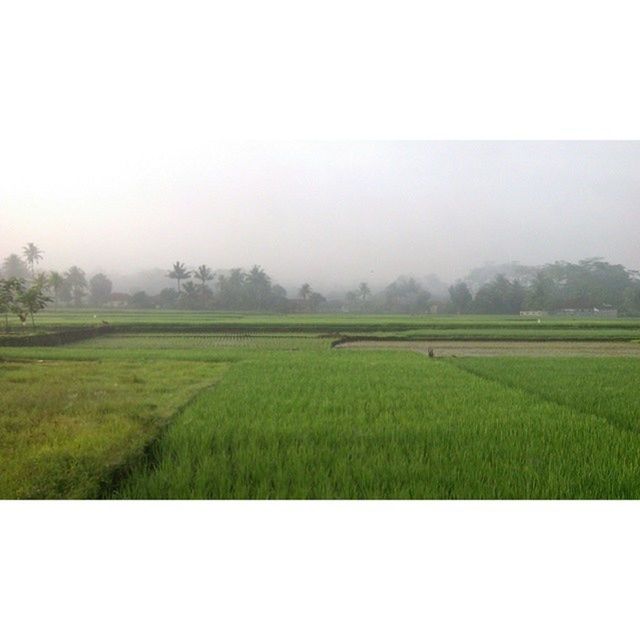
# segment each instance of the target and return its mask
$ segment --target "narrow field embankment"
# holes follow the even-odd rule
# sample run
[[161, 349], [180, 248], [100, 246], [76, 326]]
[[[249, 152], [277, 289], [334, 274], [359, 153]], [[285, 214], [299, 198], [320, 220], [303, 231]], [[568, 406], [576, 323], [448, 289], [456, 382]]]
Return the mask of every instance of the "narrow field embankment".
[[632, 342], [590, 341], [583, 342], [571, 341], [477, 341], [397, 340], [363, 340], [353, 341], [345, 338], [334, 345], [336, 349], [362, 350], [401, 350], [427, 353], [431, 349], [436, 357], [489, 357], [518, 356], [547, 358], [545, 357], [631, 357], [640, 358], [640, 343]]

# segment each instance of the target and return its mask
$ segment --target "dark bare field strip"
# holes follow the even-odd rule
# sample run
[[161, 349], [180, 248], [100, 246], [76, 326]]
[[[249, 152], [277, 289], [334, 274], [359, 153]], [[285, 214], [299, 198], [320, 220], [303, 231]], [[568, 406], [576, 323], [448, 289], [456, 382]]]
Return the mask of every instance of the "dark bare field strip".
[[388, 341], [382, 340], [347, 342], [337, 346], [338, 349], [370, 350], [400, 350], [427, 353], [431, 348], [436, 357], [497, 357], [510, 356], [533, 357], [640, 357], [640, 343], [630, 342], [559, 342], [477, 341]]

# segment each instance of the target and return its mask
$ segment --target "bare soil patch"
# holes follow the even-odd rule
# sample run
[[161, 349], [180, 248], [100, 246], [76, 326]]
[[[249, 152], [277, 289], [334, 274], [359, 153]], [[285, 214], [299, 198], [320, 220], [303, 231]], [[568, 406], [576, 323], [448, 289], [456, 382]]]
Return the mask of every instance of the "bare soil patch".
[[565, 342], [497, 341], [493, 342], [487, 341], [377, 341], [346, 342], [335, 347], [340, 349], [385, 350], [410, 350], [427, 354], [430, 348], [436, 357], [499, 357], [506, 356], [539, 357], [640, 357], [640, 343], [610, 342]]

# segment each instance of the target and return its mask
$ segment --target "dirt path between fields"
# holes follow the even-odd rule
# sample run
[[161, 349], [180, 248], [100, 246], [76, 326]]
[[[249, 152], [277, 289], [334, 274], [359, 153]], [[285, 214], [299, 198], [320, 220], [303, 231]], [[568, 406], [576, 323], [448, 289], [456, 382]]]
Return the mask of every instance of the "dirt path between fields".
[[534, 357], [640, 357], [640, 343], [608, 342], [565, 342], [555, 341], [551, 342], [485, 341], [377, 341], [362, 341], [346, 342], [335, 347], [339, 349], [380, 350], [411, 350], [427, 354], [430, 348], [436, 357], [492, 357], [511, 356]]

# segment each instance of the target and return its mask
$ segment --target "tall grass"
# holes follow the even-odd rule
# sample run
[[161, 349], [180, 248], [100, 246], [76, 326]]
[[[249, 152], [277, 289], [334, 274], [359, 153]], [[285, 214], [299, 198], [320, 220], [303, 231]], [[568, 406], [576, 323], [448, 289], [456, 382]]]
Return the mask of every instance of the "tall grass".
[[100, 362], [48, 361], [31, 361], [0, 364], [0, 396], [3, 402], [0, 417], [0, 498], [96, 498], [107, 488], [115, 473], [131, 466], [138, 459], [169, 417], [194, 394], [219, 378], [225, 365], [155, 361], [152, 365], [124, 360]]

